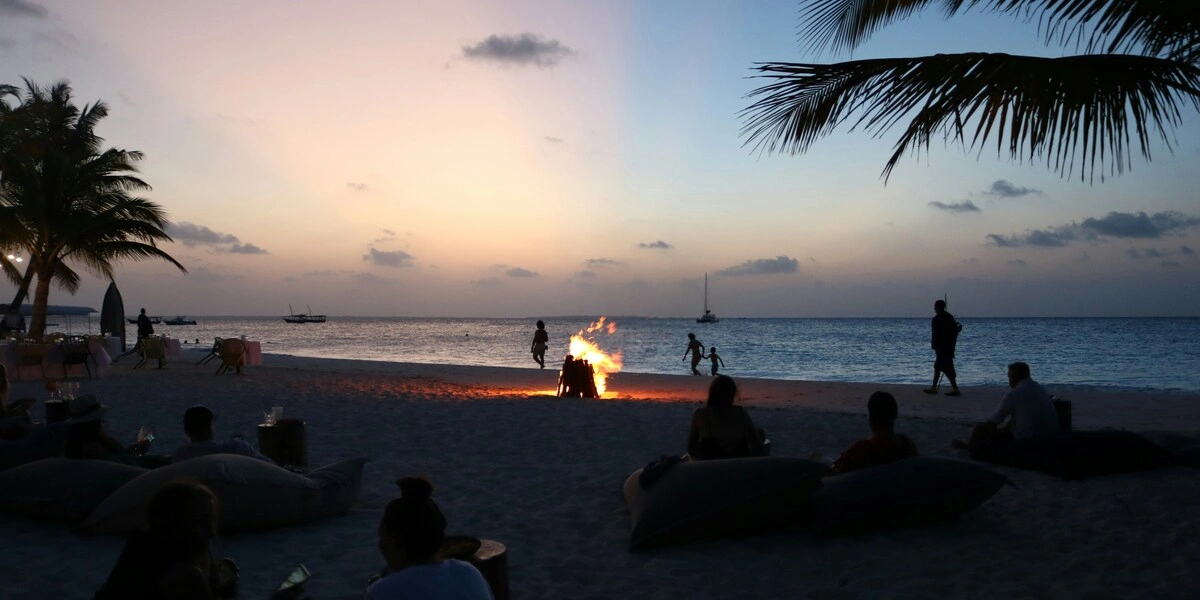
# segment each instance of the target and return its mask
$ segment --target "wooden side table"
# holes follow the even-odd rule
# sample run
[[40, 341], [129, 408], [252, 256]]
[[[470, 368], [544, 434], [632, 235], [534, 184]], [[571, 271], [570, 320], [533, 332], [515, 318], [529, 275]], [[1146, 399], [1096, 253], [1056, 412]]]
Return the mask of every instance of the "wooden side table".
[[509, 589], [507, 569], [507, 556], [505, 544], [494, 540], [482, 539], [480, 548], [468, 561], [480, 571], [489, 585], [495, 600], [509, 600]]
[[303, 468], [308, 468], [307, 446], [305, 424], [302, 419], [287, 418], [281, 419], [272, 425], [258, 424], [258, 437], [260, 452], [281, 466], [293, 466]]
[[65, 421], [69, 419], [69, 403], [62, 400], [46, 400], [45, 405], [46, 423], [53, 423]]

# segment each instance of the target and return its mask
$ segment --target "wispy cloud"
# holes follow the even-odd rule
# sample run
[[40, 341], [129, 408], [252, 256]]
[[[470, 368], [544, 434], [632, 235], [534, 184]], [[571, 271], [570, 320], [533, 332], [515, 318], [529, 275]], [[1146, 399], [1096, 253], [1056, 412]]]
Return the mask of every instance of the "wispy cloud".
[[736, 276], [762, 274], [780, 274], [798, 272], [799, 260], [781, 255], [774, 258], [749, 260], [742, 264], [717, 271], [716, 275]]
[[587, 279], [591, 279], [597, 277], [597, 273], [593, 271], [589, 270], [582, 270], [584, 271], [579, 271], [575, 273], [576, 277]]
[[1182, 267], [1180, 263], [1176, 261], [1172, 261], [1164, 260], [1159, 263], [1161, 267], [1168, 268], [1177, 268]]
[[367, 285], [392, 285], [399, 282], [396, 280], [385, 278], [372, 273], [364, 272], [354, 274], [353, 278], [360, 284]]
[[380, 230], [384, 235], [371, 241], [373, 244], [378, 243], [383, 243], [393, 241], [396, 239], [396, 232], [389, 229], [384, 228]]
[[505, 273], [507, 276], [516, 278], [537, 277], [539, 273], [518, 267], [509, 268]]
[[954, 213], [969, 212], [981, 212], [981, 209], [969, 200], [958, 203], [946, 203], [938, 201], [929, 202], [928, 205], [937, 209]]
[[552, 144], [562, 144], [565, 142], [562, 138], [551, 136], [544, 136], [544, 140]]
[[986, 195], [1007, 198], [1012, 198], [1021, 197], [1029, 195], [1042, 195], [1042, 191], [1035, 188], [1019, 187], [1006, 180], [996, 180], [991, 185], [983, 194]]
[[368, 189], [368, 185], [366, 183], [358, 182], [347, 182], [347, 187], [355, 191], [365, 191]]
[[988, 234], [984, 237], [992, 244], [1001, 247], [1035, 246], [1042, 247], [1062, 247], [1076, 241], [1088, 241], [1106, 237], [1128, 239], [1156, 239], [1168, 234], [1200, 226], [1200, 217], [1187, 215], [1179, 212], [1162, 212], [1149, 215], [1145, 212], [1129, 213], [1111, 212], [1101, 218], [1086, 218], [1082, 222], [1050, 227], [1039, 230], [1030, 230], [1023, 234], [1002, 235], [998, 234]]
[[0, 15], [7, 15], [19, 17], [47, 18], [48, 12], [46, 8], [39, 4], [25, 0], [0, 0]]
[[243, 243], [238, 237], [231, 234], [215, 231], [207, 227], [188, 222], [179, 222], [171, 225], [167, 228], [167, 232], [174, 241], [182, 244], [187, 247], [206, 246], [211, 246], [215, 251], [242, 254], [269, 254], [266, 250], [252, 243]]
[[1020, 267], [1024, 268], [1029, 266], [1028, 262], [1022, 259], [1014, 259], [1006, 262], [1011, 266]]
[[490, 277], [482, 279], [473, 280], [469, 282], [473, 285], [484, 287], [495, 287], [501, 285], [501, 279], [494, 277]]
[[550, 68], [559, 64], [562, 60], [573, 56], [578, 53], [555, 39], [546, 39], [542, 36], [531, 33], [525, 33], [518, 35], [492, 35], [473, 45], [462, 47], [462, 54], [466, 59], [522, 66], [536, 66], [540, 68]]
[[589, 269], [623, 266], [628, 264], [622, 261], [606, 258], [596, 258], [594, 259], [587, 259], [585, 262], [585, 266]]
[[367, 254], [363, 255], [363, 260], [378, 266], [394, 267], [398, 268], [412, 266], [415, 257], [408, 253], [400, 250], [394, 251], [382, 251], [374, 248], [370, 248]]
[[661, 240], [648, 243], [639, 243], [637, 247], [644, 249], [658, 249], [665, 250], [673, 248], [671, 244]]
[[1179, 252], [1184, 255], [1195, 255], [1196, 251], [1189, 247], [1190, 246], [1182, 245], [1179, 248]]

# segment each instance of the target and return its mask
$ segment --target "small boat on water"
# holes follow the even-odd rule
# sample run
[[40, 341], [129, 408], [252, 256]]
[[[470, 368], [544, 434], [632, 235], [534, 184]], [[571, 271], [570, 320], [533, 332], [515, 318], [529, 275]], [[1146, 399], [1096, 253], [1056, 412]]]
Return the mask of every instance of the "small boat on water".
[[194, 320], [188, 319], [183, 316], [176, 316], [175, 318], [166, 320], [163, 322], [167, 325], [195, 325], [198, 323]]
[[[162, 322], [162, 316], [148, 316], [150, 323], [156, 325]], [[137, 324], [137, 317], [133, 318], [127, 318], [128, 323], [133, 324]]]
[[290, 323], [322, 323], [326, 322], [326, 315], [316, 315], [311, 313], [311, 308], [309, 307], [309, 313], [295, 313], [289, 304], [289, 315], [282, 317], [285, 322]]
[[706, 272], [705, 277], [704, 310], [704, 314], [700, 317], [696, 318], [696, 323], [717, 323], [720, 321], [715, 314], [709, 309], [708, 300], [708, 277]]

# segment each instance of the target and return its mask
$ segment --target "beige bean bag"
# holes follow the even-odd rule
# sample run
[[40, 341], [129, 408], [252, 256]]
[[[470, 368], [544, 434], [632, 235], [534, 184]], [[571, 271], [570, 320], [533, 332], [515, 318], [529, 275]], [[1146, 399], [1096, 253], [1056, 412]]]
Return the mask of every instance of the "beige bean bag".
[[36, 519], [74, 523], [80, 522], [112, 493], [133, 479], [149, 470], [109, 461], [59, 458], [49, 458], [28, 463], [0, 473], [0, 511]]
[[708, 539], [751, 535], [783, 530], [798, 522], [803, 522], [808, 498], [821, 484], [820, 476], [829, 470], [825, 464], [803, 459], [782, 457], [746, 458], [684, 462], [671, 467], [646, 489], [639, 482], [641, 470], [634, 472], [624, 483], [624, 495], [631, 514], [632, 529], [630, 547], [636, 549]]
[[271, 529], [310, 521], [346, 512], [355, 504], [361, 489], [363, 468], [366, 458], [356, 458], [324, 466], [305, 475], [297, 474], [272, 464], [245, 456], [229, 454], [214, 454], [191, 459], [150, 471], [130, 481], [111, 495], [89, 515], [79, 528], [80, 532], [95, 534], [125, 534], [143, 527], [145, 508], [153, 494], [164, 484], [179, 479], [197, 481], [212, 489], [219, 501], [219, 532]]

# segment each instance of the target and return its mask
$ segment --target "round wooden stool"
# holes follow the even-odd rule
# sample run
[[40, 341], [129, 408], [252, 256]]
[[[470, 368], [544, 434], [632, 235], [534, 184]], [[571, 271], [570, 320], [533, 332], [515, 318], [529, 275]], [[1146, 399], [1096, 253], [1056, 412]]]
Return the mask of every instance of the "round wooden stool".
[[280, 466], [308, 467], [307, 444], [306, 438], [305, 423], [302, 419], [281, 419], [272, 425], [261, 424], [257, 426], [260, 452], [273, 460]]
[[507, 570], [507, 556], [505, 544], [494, 540], [482, 539], [480, 548], [467, 560], [480, 571], [489, 585], [495, 600], [509, 600], [509, 590]]

